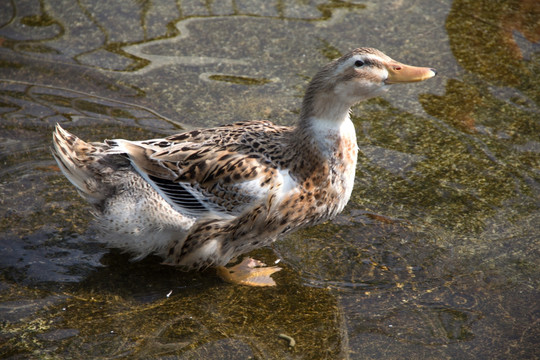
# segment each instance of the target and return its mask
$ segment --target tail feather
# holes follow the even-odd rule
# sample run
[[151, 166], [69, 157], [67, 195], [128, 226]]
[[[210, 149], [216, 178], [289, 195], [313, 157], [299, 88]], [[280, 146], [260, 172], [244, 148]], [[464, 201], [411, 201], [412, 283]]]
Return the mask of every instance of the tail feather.
[[93, 167], [99, 157], [103, 157], [105, 150], [99, 146], [85, 142], [62, 128], [58, 123], [53, 134], [53, 144], [52, 153], [62, 172], [66, 177], [77, 189], [81, 196], [91, 203], [96, 204], [103, 200], [106, 195], [103, 191], [102, 186], [97, 178], [99, 176]]

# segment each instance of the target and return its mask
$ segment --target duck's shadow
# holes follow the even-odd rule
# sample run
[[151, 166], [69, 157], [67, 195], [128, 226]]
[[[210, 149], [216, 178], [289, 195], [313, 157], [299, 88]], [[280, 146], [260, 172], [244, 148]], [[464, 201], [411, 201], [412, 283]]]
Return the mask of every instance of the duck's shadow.
[[160, 257], [150, 256], [138, 261], [132, 261], [129, 255], [112, 248], [100, 261], [104, 266], [98, 268], [76, 286], [80, 289], [84, 288], [88, 291], [95, 291], [101, 293], [107, 292], [122, 296], [127, 296], [143, 302], [150, 302], [166, 296], [172, 292], [177, 292], [186, 289], [203, 289], [222, 284], [226, 286], [216, 275], [215, 270], [194, 271], [186, 272], [171, 266], [163, 265]]

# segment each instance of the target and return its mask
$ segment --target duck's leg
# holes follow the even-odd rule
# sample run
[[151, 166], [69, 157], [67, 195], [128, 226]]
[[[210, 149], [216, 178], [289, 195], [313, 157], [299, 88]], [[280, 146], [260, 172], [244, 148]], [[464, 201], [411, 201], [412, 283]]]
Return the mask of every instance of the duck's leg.
[[252, 286], [274, 286], [276, 285], [275, 281], [271, 278], [271, 275], [276, 272], [282, 269], [279, 267], [266, 267], [264, 263], [254, 259], [246, 257], [242, 262], [231, 267], [220, 266], [216, 268], [219, 277], [221, 277], [224, 281], [237, 284]]
[[[176, 240], [171, 243], [164, 263], [194, 269], [210, 266], [216, 266], [217, 274], [226, 282], [251, 286], [276, 286], [276, 282], [269, 276], [282, 269], [278, 267], [267, 267], [262, 262], [249, 258], [244, 258], [239, 264], [229, 267], [215, 264], [224, 264], [233, 257], [252, 249], [245, 247], [241, 250], [234, 248], [238, 240], [236, 234], [240, 233], [244, 236], [243, 243], [249, 242], [245, 235], [253, 229], [244, 229], [243, 227], [251, 226], [257, 219], [246, 214], [245, 216], [233, 219], [233, 225], [230, 220], [212, 219], [205, 219], [198, 221], [190, 228], [185, 240]], [[260, 216], [263, 211], [255, 211], [255, 215]]]

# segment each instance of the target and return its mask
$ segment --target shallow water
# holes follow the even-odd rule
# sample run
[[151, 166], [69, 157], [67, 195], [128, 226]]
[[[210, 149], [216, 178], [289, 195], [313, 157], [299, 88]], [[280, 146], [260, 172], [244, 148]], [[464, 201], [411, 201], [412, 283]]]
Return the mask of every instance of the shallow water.
[[[0, 358], [71, 358], [294, 359], [299, 358], [404, 359], [519, 359], [540, 357], [538, 348], [539, 326], [540, 148], [540, 7], [538, 1], [400, 0], [352, 2], [316, 1], [267, 2], [245, 1], [204, 2], [16, 0], [0, 4]], [[344, 212], [335, 220], [294, 234], [250, 255], [269, 263], [279, 259], [284, 270], [276, 274], [277, 288], [257, 289], [225, 284], [211, 271], [187, 274], [161, 265], [156, 257], [133, 263], [122, 253], [104, 248], [91, 226], [92, 213], [58, 169], [49, 152], [52, 128], [57, 122], [84, 139], [124, 138], [144, 139], [192, 128], [250, 119], [268, 119], [281, 124], [294, 124], [305, 85], [322, 64], [357, 46], [375, 46], [401, 62], [437, 68], [440, 76], [422, 83], [394, 87], [383, 97], [360, 104], [352, 111], [360, 149], [354, 195]], [[294, 348], [279, 334], [295, 338]]]

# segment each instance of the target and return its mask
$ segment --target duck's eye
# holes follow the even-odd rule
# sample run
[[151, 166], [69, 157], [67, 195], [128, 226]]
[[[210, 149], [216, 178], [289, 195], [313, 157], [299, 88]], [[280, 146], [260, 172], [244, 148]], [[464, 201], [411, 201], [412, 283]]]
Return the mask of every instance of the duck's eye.
[[361, 60], [356, 60], [354, 64], [356, 68], [357, 67], [362, 67], [364, 64], [365, 63]]

